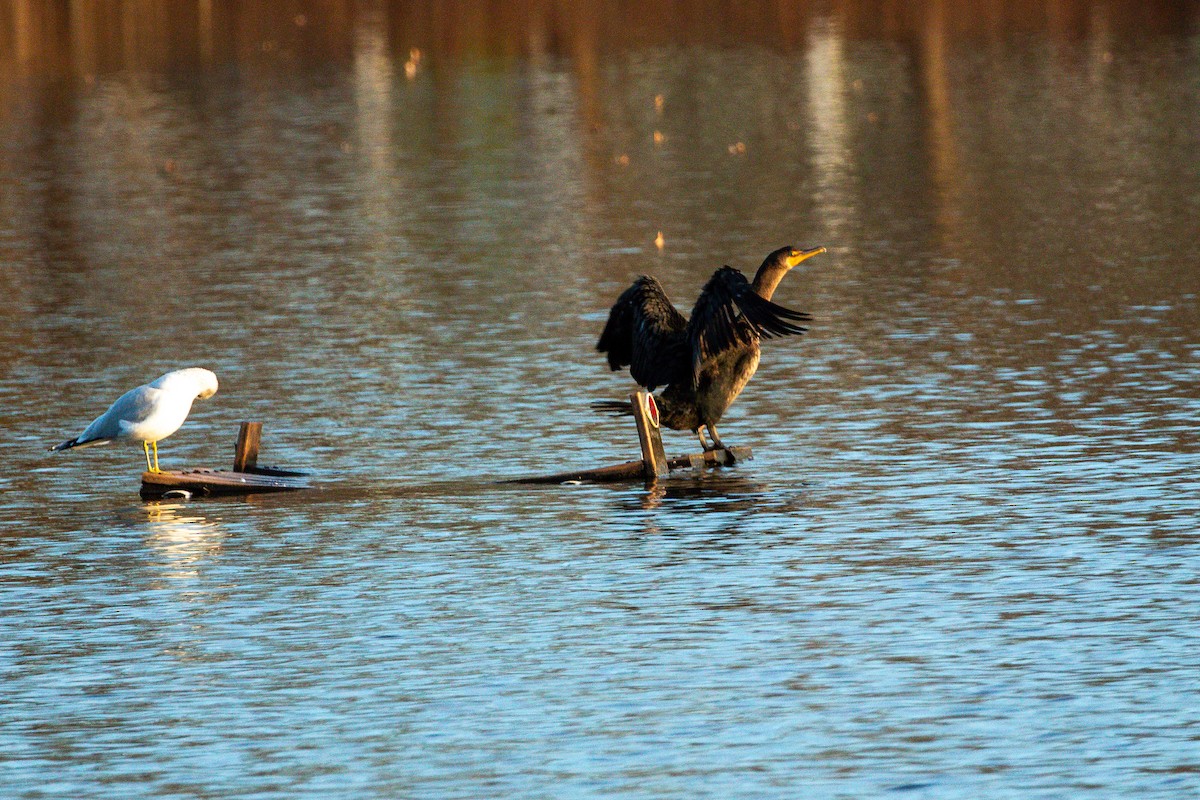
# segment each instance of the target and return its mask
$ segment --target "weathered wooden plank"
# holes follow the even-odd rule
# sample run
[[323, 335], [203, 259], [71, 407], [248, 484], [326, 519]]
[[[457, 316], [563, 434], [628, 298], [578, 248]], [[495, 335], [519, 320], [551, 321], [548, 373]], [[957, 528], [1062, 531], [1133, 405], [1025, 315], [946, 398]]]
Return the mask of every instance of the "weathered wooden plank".
[[645, 478], [645, 462], [638, 460], [598, 468], [559, 473], [542, 476], [534, 476], [509, 480], [503, 483], [526, 484], [558, 484], [574, 482], [597, 483], [625, 481]]
[[[504, 483], [529, 484], [559, 484], [571, 482], [598, 483], [624, 481], [639, 479], [654, 481], [655, 475], [647, 476], [645, 461], [631, 461], [605, 467], [509, 480]], [[729, 449], [664, 458], [663, 463], [669, 471], [729, 465], [753, 458], [750, 447], [734, 447]]]
[[296, 490], [310, 488], [309, 482], [297, 473], [287, 473], [277, 470], [264, 470], [256, 472], [233, 472], [220, 470], [198, 469], [197, 470], [162, 472], [143, 472], [142, 477], [141, 495], [145, 498], [160, 497], [172, 490], [183, 490], [197, 496], [248, 494]]
[[696, 469], [708, 466], [728, 466], [740, 461], [750, 460], [753, 456], [751, 448], [742, 446], [736, 446], [730, 448], [680, 456], [668, 459], [667, 463], [670, 470], [687, 469]]
[[257, 465], [262, 426], [262, 422], [241, 422], [236, 446], [233, 471], [206, 469], [164, 472], [145, 472], [142, 476], [141, 494], [143, 498], [161, 497], [171, 491], [185, 492], [190, 496], [237, 495], [297, 490], [311, 488], [305, 474]]

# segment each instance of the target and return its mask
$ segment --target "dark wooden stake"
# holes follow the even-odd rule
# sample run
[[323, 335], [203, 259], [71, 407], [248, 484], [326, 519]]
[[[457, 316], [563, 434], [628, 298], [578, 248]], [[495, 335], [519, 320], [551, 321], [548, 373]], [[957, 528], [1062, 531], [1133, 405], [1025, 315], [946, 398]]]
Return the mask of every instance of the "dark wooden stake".
[[238, 472], [252, 471], [257, 465], [257, 458], [260, 445], [262, 422], [242, 422], [240, 428], [236, 446], [233, 471]]
[[630, 395], [633, 410], [638, 432], [644, 467], [644, 474], [647, 479], [666, 477], [670, 471], [662, 440], [657, 415], [651, 416], [649, 404], [651, 402], [649, 392], [638, 391]]

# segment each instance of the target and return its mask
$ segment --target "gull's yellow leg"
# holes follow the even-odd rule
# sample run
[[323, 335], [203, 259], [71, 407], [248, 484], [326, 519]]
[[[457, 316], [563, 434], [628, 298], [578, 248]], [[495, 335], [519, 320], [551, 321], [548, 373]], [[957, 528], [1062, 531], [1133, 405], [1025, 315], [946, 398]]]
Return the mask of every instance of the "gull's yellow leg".
[[151, 460], [149, 448], [149, 443], [143, 440], [143, 446], [146, 458], [147, 468], [148, 471], [153, 472], [155, 471], [151, 464]]
[[159, 467], [158, 458], [157, 441], [151, 442], [152, 446], [154, 455], [154, 467], [153, 472], [157, 473], [161, 472]]

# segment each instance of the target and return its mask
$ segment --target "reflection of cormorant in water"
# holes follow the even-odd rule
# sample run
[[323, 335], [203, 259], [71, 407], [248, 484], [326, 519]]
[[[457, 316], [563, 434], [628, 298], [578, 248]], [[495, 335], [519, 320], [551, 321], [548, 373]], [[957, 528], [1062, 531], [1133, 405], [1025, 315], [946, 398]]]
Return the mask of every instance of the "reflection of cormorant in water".
[[702, 533], [722, 531], [729, 534], [759, 532], [777, 527], [782, 519], [792, 519], [806, 507], [807, 484], [790, 479], [782, 483], [770, 482], [747, 477], [750, 473], [722, 470], [675, 473], [669, 480], [660, 480], [647, 484], [644, 492], [630, 492], [625, 486], [616, 492], [618, 507], [623, 511], [662, 509], [671, 513], [644, 518], [643, 523], [659, 532], [669, 529]]
[[[666, 387], [657, 398], [663, 424], [673, 429], [695, 431], [705, 450], [724, 448], [715, 426], [758, 368], [761, 338], [803, 333], [807, 329], [793, 323], [810, 320], [810, 316], [769, 302], [777, 285], [789, 270], [812, 256], [826, 252], [824, 247], [805, 250], [785, 246], [767, 256], [751, 282], [739, 271], [726, 265], [715, 272], [703, 289], [688, 319], [675, 309], [657, 279], [642, 275], [617, 299], [596, 348], [606, 353], [612, 371], [628, 365], [635, 382], [653, 392], [659, 385]], [[596, 410], [629, 414], [629, 402], [607, 401], [592, 404]], [[712, 444], [706, 443], [703, 430], [707, 429]]]

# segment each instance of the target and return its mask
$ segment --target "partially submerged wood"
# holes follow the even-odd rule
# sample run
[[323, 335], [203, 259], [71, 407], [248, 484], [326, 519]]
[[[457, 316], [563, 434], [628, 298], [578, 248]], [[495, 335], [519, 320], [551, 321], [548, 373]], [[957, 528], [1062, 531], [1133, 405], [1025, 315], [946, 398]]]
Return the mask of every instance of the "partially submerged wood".
[[709, 466], [730, 466], [739, 461], [751, 460], [753, 456], [751, 448], [746, 446], [736, 446], [723, 449], [676, 457], [668, 460], [668, 465], [671, 470], [690, 468], [697, 469]]
[[699, 469], [709, 466], [728, 466], [738, 461], [752, 459], [752, 453], [749, 447], [737, 447], [667, 458], [663, 447], [657, 409], [651, 394], [640, 391], [631, 394], [630, 399], [641, 445], [642, 459], [598, 468], [516, 479], [506, 482], [530, 484], [595, 483], [615, 482], [641, 479], [652, 481], [666, 476], [672, 471], [684, 469]]
[[590, 483], [601, 483], [645, 479], [645, 462], [638, 460], [598, 468], [559, 473], [542, 476], [534, 476], [504, 481], [508, 483], [533, 484]]
[[[641, 479], [653, 481], [656, 476], [647, 476], [645, 461], [630, 461], [605, 467], [514, 479], [506, 482], [524, 484], [602, 483], [627, 481]], [[664, 462], [668, 472], [719, 466], [729, 466], [738, 461], [750, 460], [752, 456], [751, 448], [738, 446], [726, 449], [666, 458]]]
[[310, 488], [308, 481], [299, 473], [290, 473], [280, 470], [260, 470], [256, 468], [254, 472], [241, 472], [206, 469], [152, 473], [143, 472], [141, 494], [143, 498], [160, 498], [174, 492], [184, 497], [196, 496], [237, 495], [294, 490]]
[[257, 493], [286, 491], [311, 488], [305, 473], [257, 466], [262, 424], [258, 422], [242, 422], [235, 450], [234, 471], [199, 469], [182, 471], [144, 472], [142, 476], [141, 497], [146, 498], [160, 498], [170, 495], [183, 497], [225, 495], [244, 495]]

